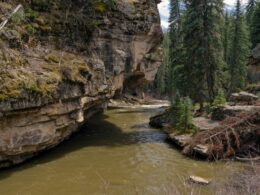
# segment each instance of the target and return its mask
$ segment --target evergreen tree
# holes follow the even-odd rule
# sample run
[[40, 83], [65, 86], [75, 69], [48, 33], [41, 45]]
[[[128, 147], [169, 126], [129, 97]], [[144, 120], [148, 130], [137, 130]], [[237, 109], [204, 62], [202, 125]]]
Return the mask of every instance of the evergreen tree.
[[229, 63], [230, 47], [230, 17], [228, 11], [226, 11], [225, 16], [225, 22], [224, 26], [223, 39], [224, 55], [224, 60], [226, 63], [227, 64]]
[[226, 98], [223, 90], [221, 88], [218, 92], [218, 94], [215, 99], [212, 105], [214, 107], [218, 107], [226, 104]]
[[169, 31], [169, 38], [170, 42], [169, 47], [170, 47], [169, 52], [170, 67], [169, 68], [169, 79], [170, 83], [168, 86], [168, 90], [171, 96], [173, 92], [172, 89], [175, 88], [175, 90], [179, 90], [181, 93], [181, 89], [179, 89], [179, 87], [178, 82], [176, 85], [176, 80], [174, 76], [174, 72], [176, 67], [182, 65], [183, 63], [183, 44], [182, 25], [183, 25], [182, 20], [182, 15], [181, 6], [182, 0], [170, 0], [170, 4]]
[[164, 36], [164, 39], [162, 44], [163, 54], [163, 59], [162, 64], [159, 69], [155, 80], [154, 83], [154, 87], [161, 95], [165, 95], [167, 91], [167, 87], [169, 78], [169, 63], [169, 35], [167, 32]]
[[234, 15], [233, 23], [232, 36], [231, 56], [229, 68], [230, 75], [230, 79], [229, 94], [244, 88], [245, 87], [246, 79], [246, 61], [248, 56], [249, 48], [249, 40], [247, 27], [246, 25], [244, 16], [242, 11], [241, 6], [240, 0], [237, 0], [236, 9]]
[[250, 27], [251, 31], [251, 36], [252, 46], [255, 47], [259, 42], [260, 44], [260, 2], [258, 2], [254, 10], [254, 13], [252, 18], [251, 29]]
[[181, 132], [182, 133], [186, 133], [187, 130], [189, 130], [193, 129], [193, 122], [192, 124], [193, 114], [192, 112], [193, 108], [192, 101], [187, 97], [184, 98], [180, 96], [180, 95], [177, 89], [175, 97], [173, 98], [172, 98], [170, 111], [172, 116], [172, 120], [171, 122], [174, 127], [176, 127], [176, 130]]
[[171, 122], [174, 127], [175, 125], [179, 123], [179, 119], [181, 114], [181, 110], [183, 105], [182, 99], [178, 91], [177, 90], [175, 96], [171, 97], [171, 107], [170, 109], [172, 117], [172, 121]]
[[247, 22], [250, 27], [252, 20], [252, 19], [254, 12], [256, 4], [257, 1], [255, 0], [249, 0], [247, 5], [246, 8], [246, 16]]
[[223, 50], [221, 36], [221, 28], [223, 24], [223, 0], [207, 0], [203, 1], [197, 0], [187, 0], [186, 6], [187, 10], [184, 28], [185, 35], [184, 38], [184, 44], [186, 52], [185, 74], [189, 80], [187, 91], [189, 91], [188, 95], [195, 101], [200, 103], [201, 109], [203, 106], [203, 102], [206, 100], [213, 101], [220, 85], [220, 81], [224, 63], [223, 58]]
[[193, 124], [192, 119], [193, 119], [192, 108], [193, 107], [190, 98], [181, 98], [177, 105], [177, 106], [179, 110], [178, 114], [178, 119], [176, 125], [177, 130], [182, 131], [180, 132], [186, 133], [186, 131], [193, 128]]

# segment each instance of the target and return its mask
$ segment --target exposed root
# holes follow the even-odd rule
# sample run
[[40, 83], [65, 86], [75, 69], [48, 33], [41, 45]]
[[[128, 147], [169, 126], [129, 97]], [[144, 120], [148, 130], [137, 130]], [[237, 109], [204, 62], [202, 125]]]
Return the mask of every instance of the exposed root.
[[191, 154], [194, 147], [199, 144], [209, 145], [208, 156], [209, 160], [224, 158], [232, 157], [237, 155], [242, 156], [249, 156], [254, 157], [260, 155], [260, 111], [255, 111], [250, 113], [241, 113], [234, 117], [229, 117], [224, 120], [219, 127], [209, 130], [197, 133], [193, 138], [189, 146], [185, 148], [184, 153], [187, 154]]

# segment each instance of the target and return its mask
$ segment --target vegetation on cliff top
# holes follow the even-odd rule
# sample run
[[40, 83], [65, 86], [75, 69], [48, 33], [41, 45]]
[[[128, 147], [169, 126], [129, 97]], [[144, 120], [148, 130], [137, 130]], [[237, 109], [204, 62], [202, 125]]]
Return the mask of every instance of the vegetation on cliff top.
[[[73, 82], [83, 82], [84, 79], [81, 73], [88, 70], [88, 66], [81, 55], [76, 56], [62, 50], [72, 50], [76, 49], [79, 53], [87, 50], [87, 43], [90, 38], [92, 33], [97, 26], [101, 22], [102, 18], [98, 19], [98, 15], [106, 14], [109, 10], [117, 8], [115, 0], [97, 0], [91, 1], [87, 0], [78, 2], [72, 1], [59, 1], [61, 0], [49, 1], [35, 0], [18, 2], [14, 0], [9, 2], [0, 2], [0, 12], [3, 22], [6, 17], [12, 16], [7, 24], [2, 30], [0, 36], [1, 41], [0, 44], [1, 49], [0, 58], [0, 79], [2, 82], [0, 86], [0, 101], [21, 97], [23, 93], [28, 93], [36, 97], [40, 97], [52, 98], [60, 82], [66, 78]], [[10, 15], [18, 3], [22, 3], [22, 8], [16, 14]], [[55, 49], [49, 47], [54, 44]]]

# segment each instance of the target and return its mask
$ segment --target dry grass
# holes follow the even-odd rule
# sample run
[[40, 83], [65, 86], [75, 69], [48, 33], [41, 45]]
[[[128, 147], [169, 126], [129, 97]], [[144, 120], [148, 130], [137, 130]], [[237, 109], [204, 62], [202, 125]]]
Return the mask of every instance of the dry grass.
[[254, 164], [252, 163], [248, 168], [241, 172], [233, 174], [228, 181], [220, 183], [215, 186], [215, 189], [216, 195], [221, 195], [225, 194], [232, 195], [247, 195], [245, 194], [252, 195], [259, 195], [260, 193], [260, 164]]

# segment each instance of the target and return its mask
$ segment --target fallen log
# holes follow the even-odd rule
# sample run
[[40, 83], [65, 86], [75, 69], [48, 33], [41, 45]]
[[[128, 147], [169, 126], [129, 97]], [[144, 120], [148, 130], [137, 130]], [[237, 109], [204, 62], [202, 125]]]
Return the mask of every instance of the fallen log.
[[244, 162], [245, 162], [259, 161], [260, 160], [260, 156], [252, 158], [246, 158], [236, 157], [236, 160]]

